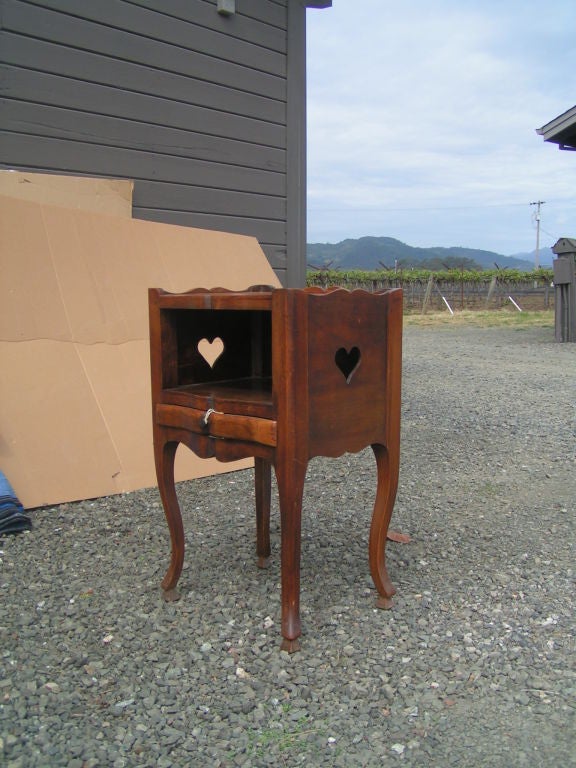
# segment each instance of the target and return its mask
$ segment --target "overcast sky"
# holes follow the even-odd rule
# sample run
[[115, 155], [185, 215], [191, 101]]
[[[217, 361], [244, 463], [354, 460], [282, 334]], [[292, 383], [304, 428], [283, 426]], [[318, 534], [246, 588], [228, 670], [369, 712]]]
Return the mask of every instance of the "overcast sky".
[[534, 131], [576, 104], [576, 0], [549, 0], [546, 4], [532, 0], [333, 0], [333, 8], [307, 11], [308, 60], [308, 242], [334, 242], [366, 235], [395, 237], [413, 246], [462, 246], [490, 250], [507, 255], [535, 250], [536, 234], [533, 201], [544, 200], [541, 216], [541, 247], [552, 245], [560, 236], [576, 236], [576, 153], [560, 151]]

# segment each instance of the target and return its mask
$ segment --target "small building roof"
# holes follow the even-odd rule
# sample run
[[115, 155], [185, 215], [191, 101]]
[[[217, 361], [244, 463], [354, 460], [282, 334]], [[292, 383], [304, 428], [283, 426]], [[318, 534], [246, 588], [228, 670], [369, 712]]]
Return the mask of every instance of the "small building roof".
[[558, 144], [560, 149], [572, 150], [576, 150], [576, 105], [542, 127], [536, 130], [537, 134], [542, 135], [545, 141]]

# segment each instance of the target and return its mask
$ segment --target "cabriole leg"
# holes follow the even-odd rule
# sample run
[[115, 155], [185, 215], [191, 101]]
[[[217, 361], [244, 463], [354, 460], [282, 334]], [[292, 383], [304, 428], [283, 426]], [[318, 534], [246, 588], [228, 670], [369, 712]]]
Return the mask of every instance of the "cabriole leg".
[[399, 458], [398, 451], [390, 451], [385, 446], [377, 444], [372, 446], [376, 460], [377, 470], [377, 490], [371, 526], [369, 544], [369, 560], [371, 575], [378, 593], [377, 606], [384, 609], [392, 608], [392, 597], [396, 591], [387, 573], [385, 558], [385, 552], [388, 529], [396, 496], [399, 472]]
[[302, 499], [307, 465], [293, 460], [287, 467], [275, 465], [278, 488], [281, 523], [281, 581], [282, 603], [282, 630], [283, 640], [281, 648], [291, 653], [299, 650], [299, 638], [301, 634], [301, 624], [299, 604], [300, 598], [300, 571]]
[[178, 443], [174, 441], [161, 442], [155, 440], [155, 457], [158, 486], [171, 538], [171, 562], [163, 579], [162, 584], [165, 600], [170, 601], [177, 600], [180, 596], [176, 588], [183, 567], [185, 544], [184, 530], [181, 513], [175, 489], [174, 472], [174, 461]]

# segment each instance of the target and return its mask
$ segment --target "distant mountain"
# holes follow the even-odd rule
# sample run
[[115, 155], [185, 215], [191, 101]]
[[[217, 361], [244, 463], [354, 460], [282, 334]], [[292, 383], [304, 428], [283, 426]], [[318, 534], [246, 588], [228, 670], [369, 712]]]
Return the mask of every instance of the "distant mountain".
[[[383, 264], [391, 269], [396, 265], [404, 267], [419, 267], [433, 269], [442, 269], [444, 265], [454, 268], [462, 264], [468, 269], [494, 269], [495, 262], [500, 268], [506, 267], [528, 271], [533, 269], [534, 263], [533, 255], [527, 254], [516, 256], [506, 256], [494, 252], [460, 247], [437, 247], [423, 248], [410, 246], [396, 239], [388, 237], [372, 237], [368, 236], [357, 239], [347, 239], [335, 244], [325, 243], [312, 243], [307, 245], [307, 260], [309, 266], [322, 267], [330, 266], [334, 268], [349, 269], [380, 270]], [[541, 256], [541, 264], [545, 263], [543, 250]]]
[[[551, 266], [555, 257], [556, 257], [551, 248], [542, 248], [539, 252], [539, 262], [540, 266]], [[512, 257], [523, 260], [529, 260], [533, 267], [535, 260], [535, 251], [528, 252], [513, 254]]]

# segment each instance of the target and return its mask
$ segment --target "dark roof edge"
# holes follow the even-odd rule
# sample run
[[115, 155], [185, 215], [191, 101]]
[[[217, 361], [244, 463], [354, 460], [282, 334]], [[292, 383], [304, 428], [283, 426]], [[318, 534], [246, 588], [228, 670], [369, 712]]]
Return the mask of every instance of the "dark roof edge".
[[305, 6], [309, 8], [316, 8], [320, 9], [330, 7], [332, 6], [332, 0], [305, 0]]
[[561, 143], [561, 139], [559, 135], [570, 129], [576, 130], [576, 105], [540, 128], [536, 129], [536, 133], [543, 136], [544, 140]]

